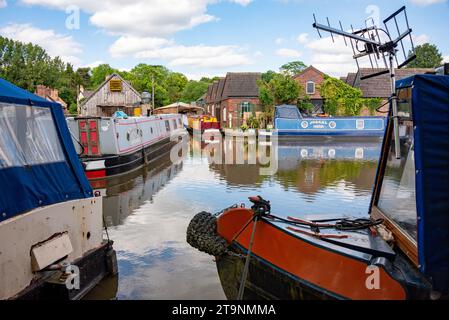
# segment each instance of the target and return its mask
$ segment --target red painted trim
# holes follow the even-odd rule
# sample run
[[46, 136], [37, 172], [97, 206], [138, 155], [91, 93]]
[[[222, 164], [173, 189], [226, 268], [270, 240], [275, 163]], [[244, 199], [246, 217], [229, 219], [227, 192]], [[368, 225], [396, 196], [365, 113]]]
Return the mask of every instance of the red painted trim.
[[88, 179], [94, 179], [106, 177], [106, 171], [107, 170], [103, 169], [102, 170], [88, 171], [85, 172]]

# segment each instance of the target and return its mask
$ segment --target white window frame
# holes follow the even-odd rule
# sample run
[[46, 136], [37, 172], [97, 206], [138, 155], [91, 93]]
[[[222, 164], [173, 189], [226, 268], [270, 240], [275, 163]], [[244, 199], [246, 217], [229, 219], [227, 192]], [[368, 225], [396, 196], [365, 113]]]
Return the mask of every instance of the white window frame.
[[[308, 81], [306, 84], [306, 92], [308, 95], [312, 95], [316, 93], [316, 85], [314, 81]], [[309, 92], [308, 89], [309, 84], [313, 84], [313, 92]]]

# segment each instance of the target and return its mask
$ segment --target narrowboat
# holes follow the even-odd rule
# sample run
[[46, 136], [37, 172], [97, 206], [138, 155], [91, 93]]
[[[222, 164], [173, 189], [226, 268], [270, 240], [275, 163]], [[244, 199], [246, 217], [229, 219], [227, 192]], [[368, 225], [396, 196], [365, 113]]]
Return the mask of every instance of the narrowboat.
[[216, 256], [216, 262], [221, 281], [228, 299], [331, 299], [376, 300], [433, 299], [447, 298], [449, 293], [449, 209], [449, 76], [429, 75], [418, 75], [396, 82], [397, 118], [391, 111], [383, 142], [370, 207], [365, 218], [340, 217], [327, 211], [324, 216], [309, 216], [303, 212], [272, 213], [270, 202], [259, 196], [250, 198], [253, 207], [247, 208], [243, 205], [235, 205], [214, 215], [204, 212], [197, 214], [189, 226], [187, 237], [189, 243], [203, 251]]
[[80, 299], [101, 280], [106, 276], [117, 272], [117, 264], [111, 240], [103, 240], [103, 227], [102, 198], [95, 195], [84, 173], [78, 158], [66, 123], [61, 105], [46, 100], [17, 87], [0, 78], [0, 178], [2, 191], [0, 197], [0, 300], [11, 299]]
[[188, 128], [191, 133], [195, 130], [203, 132], [202, 133], [210, 131], [216, 131], [220, 130], [220, 124], [216, 117], [209, 116], [205, 115], [200, 115], [202, 116], [189, 116], [188, 119]]
[[296, 106], [288, 105], [283, 105], [275, 107], [274, 130], [273, 134], [284, 137], [296, 137], [300, 136], [311, 137], [315, 136], [358, 137], [383, 137], [385, 130], [387, 121], [386, 117], [326, 117], [304, 118]]
[[152, 162], [169, 152], [173, 146], [177, 144], [179, 139], [187, 134], [182, 121], [182, 116], [178, 114], [161, 115], [145, 117], [129, 117], [122, 112], [116, 112], [113, 117], [72, 117], [67, 119], [74, 143], [89, 180], [103, 179], [127, 173]]

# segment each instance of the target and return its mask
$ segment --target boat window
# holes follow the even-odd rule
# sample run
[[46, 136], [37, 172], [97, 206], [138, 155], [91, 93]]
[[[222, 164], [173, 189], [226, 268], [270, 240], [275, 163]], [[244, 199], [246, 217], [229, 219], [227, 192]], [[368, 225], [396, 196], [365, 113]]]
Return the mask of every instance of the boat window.
[[49, 108], [36, 107], [6, 104], [0, 103], [0, 168], [19, 167], [66, 161], [58, 136], [51, 112]]
[[173, 126], [173, 128], [176, 129], [177, 128], [177, 124], [175, 119], [172, 120]]
[[307, 94], [311, 95], [315, 94], [315, 83], [312, 81], [308, 81], [310, 82], [307, 82], [306, 86], [306, 90]]
[[179, 126], [182, 126], [182, 123], [181, 118], [178, 118], [178, 122]]
[[166, 132], [169, 132], [170, 131], [170, 127], [169, 122], [170, 121], [166, 120], [165, 121]]
[[415, 168], [413, 128], [411, 102], [411, 89], [398, 90], [398, 107], [401, 153], [401, 159], [396, 159], [394, 147], [394, 138], [392, 138], [382, 187], [378, 203], [378, 207], [391, 219], [413, 238], [417, 240], [417, 218], [415, 188]]

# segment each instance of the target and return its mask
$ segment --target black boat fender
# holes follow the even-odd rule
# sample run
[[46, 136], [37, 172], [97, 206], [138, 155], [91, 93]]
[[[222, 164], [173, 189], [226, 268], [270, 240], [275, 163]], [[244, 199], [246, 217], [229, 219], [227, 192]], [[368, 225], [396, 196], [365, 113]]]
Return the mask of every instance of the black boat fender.
[[187, 242], [193, 247], [202, 252], [218, 257], [228, 253], [228, 246], [226, 240], [217, 234], [217, 218], [212, 214], [204, 211], [197, 214], [191, 221], [187, 229]]

